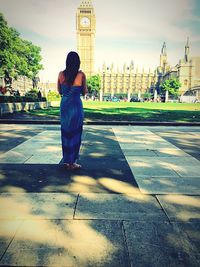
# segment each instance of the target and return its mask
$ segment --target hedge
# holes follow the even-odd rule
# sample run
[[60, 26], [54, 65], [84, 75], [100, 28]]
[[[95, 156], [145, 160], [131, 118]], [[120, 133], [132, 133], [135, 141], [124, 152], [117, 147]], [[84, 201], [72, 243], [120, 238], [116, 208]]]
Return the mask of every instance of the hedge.
[[22, 96], [0, 96], [0, 103], [10, 103], [25, 102], [45, 102], [47, 101], [46, 97], [42, 97], [41, 99], [37, 98]]

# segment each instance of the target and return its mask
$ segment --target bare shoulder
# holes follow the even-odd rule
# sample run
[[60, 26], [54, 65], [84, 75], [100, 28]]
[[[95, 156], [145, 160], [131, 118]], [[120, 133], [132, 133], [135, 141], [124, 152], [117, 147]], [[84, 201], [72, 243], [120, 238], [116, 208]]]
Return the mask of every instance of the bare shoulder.
[[58, 75], [59, 78], [63, 77], [63, 71], [60, 71]]
[[80, 75], [84, 78], [86, 78], [86, 76], [84, 72], [80, 70], [78, 73], [80, 74], [78, 75]]

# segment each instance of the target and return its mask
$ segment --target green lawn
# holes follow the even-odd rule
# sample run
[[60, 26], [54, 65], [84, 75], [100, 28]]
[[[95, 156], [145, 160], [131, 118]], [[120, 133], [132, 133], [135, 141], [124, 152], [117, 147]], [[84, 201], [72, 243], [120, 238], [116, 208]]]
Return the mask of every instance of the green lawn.
[[[188, 122], [200, 122], [200, 103], [191, 104], [179, 103], [155, 103], [147, 102], [143, 103], [125, 102], [118, 102], [116, 103], [112, 102], [84, 101], [83, 104], [84, 105], [85, 119], [87, 121], [93, 120], [97, 121], [112, 121], [110, 120], [120, 121], [124, 120], [129, 121], [165, 121]], [[43, 110], [36, 110], [31, 112], [32, 114], [42, 116], [48, 116], [59, 117], [59, 107], [54, 107], [49, 109]]]

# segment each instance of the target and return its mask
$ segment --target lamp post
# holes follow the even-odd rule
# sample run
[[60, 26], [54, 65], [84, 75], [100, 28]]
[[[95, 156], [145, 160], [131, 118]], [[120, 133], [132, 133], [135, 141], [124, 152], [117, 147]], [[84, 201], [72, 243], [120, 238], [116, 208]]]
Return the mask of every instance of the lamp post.
[[100, 100], [102, 103], [103, 99], [103, 94], [105, 86], [105, 72], [103, 72], [102, 79], [102, 85], [100, 91]]

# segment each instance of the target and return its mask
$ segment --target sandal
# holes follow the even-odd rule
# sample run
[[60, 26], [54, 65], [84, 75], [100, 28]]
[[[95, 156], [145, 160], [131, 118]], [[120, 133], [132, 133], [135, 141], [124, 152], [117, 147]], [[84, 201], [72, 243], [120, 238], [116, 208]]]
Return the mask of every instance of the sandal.
[[65, 168], [68, 170], [78, 170], [82, 168], [82, 166], [76, 163], [71, 164], [65, 163], [64, 164]]
[[73, 170], [77, 170], [82, 168], [82, 166], [76, 163], [72, 163], [74, 164], [70, 165], [70, 169]]
[[65, 163], [63, 164], [66, 169], [70, 169], [70, 165], [71, 164]]

